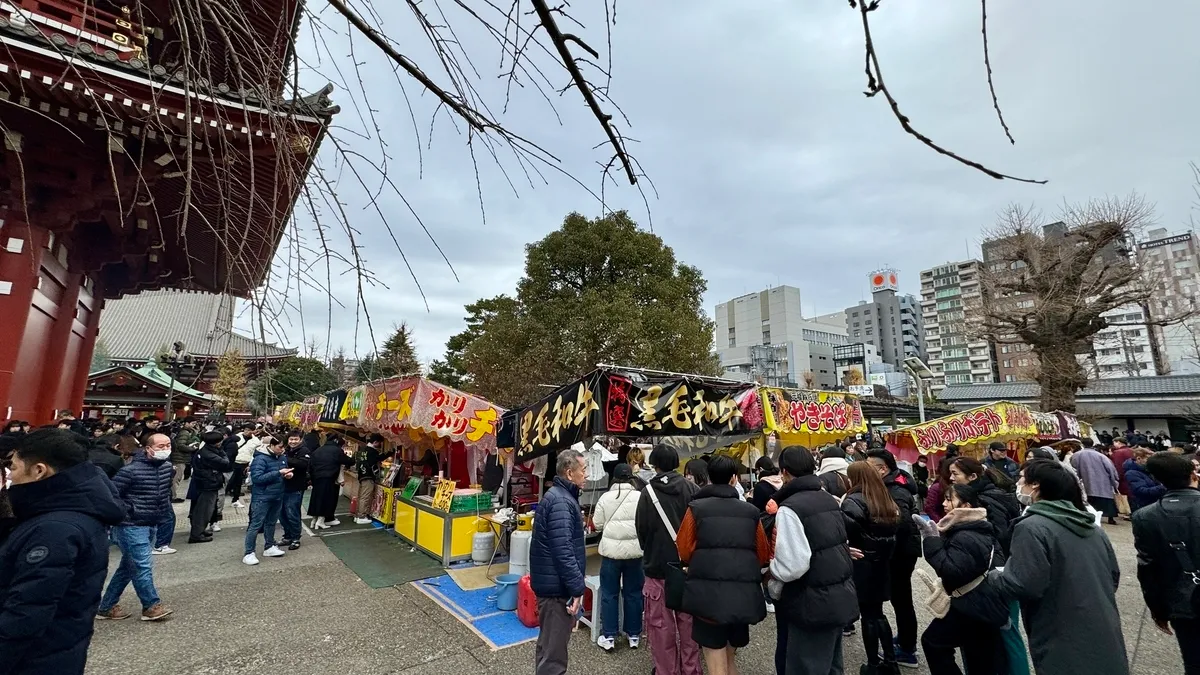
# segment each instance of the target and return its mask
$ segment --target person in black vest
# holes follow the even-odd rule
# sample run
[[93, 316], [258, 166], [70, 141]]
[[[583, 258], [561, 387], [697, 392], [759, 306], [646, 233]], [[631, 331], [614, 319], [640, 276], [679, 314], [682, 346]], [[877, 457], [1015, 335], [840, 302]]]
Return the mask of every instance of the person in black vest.
[[825, 675], [842, 672], [842, 630], [859, 616], [851, 559], [845, 524], [838, 500], [821, 489], [821, 481], [814, 473], [816, 466], [811, 454], [801, 446], [790, 446], [781, 453], [779, 465], [787, 481], [773, 499], [779, 504], [775, 522], [775, 554], [770, 566], [769, 592], [775, 604], [777, 621], [781, 623], [779, 637], [785, 644], [783, 651], [777, 649], [776, 664], [778, 675]]
[[[849, 544], [852, 548], [854, 579], [862, 621], [862, 635], [867, 661], [860, 671], [862, 675], [896, 675], [898, 668], [891, 627], [883, 611], [883, 604], [890, 599], [891, 565], [900, 522], [900, 510], [870, 461], [850, 464], [849, 471], [851, 486], [841, 505], [847, 530]], [[882, 662], [879, 656], [882, 647]]]
[[736, 650], [749, 645], [749, 625], [762, 621], [767, 613], [762, 588], [762, 568], [770, 562], [770, 546], [762, 527], [757, 507], [741, 499], [733, 484], [737, 479], [737, 465], [730, 457], [716, 456], [709, 462], [708, 471], [711, 484], [701, 488], [686, 511], [678, 532], [677, 543], [680, 560], [687, 566], [687, 578], [683, 598], [683, 610], [693, 616], [692, 637], [702, 648], [709, 675], [725, 675], [738, 673], [735, 663]]

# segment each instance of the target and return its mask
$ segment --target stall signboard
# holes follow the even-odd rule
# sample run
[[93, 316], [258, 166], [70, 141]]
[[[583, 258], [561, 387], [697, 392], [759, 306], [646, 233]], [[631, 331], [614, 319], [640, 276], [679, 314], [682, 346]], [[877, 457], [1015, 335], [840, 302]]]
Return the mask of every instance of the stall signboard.
[[315, 428], [320, 419], [322, 411], [324, 407], [324, 396], [312, 396], [305, 399], [301, 406], [299, 413], [299, 426], [303, 429], [310, 429]]
[[753, 383], [726, 384], [675, 376], [651, 377], [639, 376], [636, 380], [618, 371], [602, 374], [604, 432], [614, 434], [653, 436], [719, 436], [755, 430], [744, 428], [742, 403], [756, 392]]
[[338, 415], [339, 421], [345, 421], [355, 425], [358, 421], [362, 411], [365, 398], [366, 386], [357, 386], [347, 390], [340, 412]]
[[517, 414], [516, 445], [518, 462], [527, 461], [552, 451], [568, 447], [593, 435], [599, 423], [599, 390], [601, 379], [598, 371], [558, 390]]
[[893, 435], [908, 435], [921, 455], [940, 451], [948, 444], [971, 444], [992, 441], [1035, 437], [1038, 432], [1032, 411], [1023, 405], [1003, 401], [958, 413], [921, 424], [897, 430]]
[[1032, 416], [1037, 430], [1036, 438], [1040, 440], [1059, 440], [1062, 436], [1063, 431], [1062, 424], [1058, 416], [1053, 413], [1044, 413], [1035, 411], [1031, 411]]
[[874, 384], [866, 384], [862, 385], [848, 385], [849, 392], [858, 396], [865, 396], [869, 397], [874, 396]]
[[759, 390], [763, 400], [766, 430], [785, 436], [795, 434], [819, 434], [840, 437], [866, 432], [867, 428], [858, 398], [851, 394], [836, 392], [763, 388]]
[[404, 499], [411, 500], [419, 489], [424, 479], [420, 477], [411, 477], [405, 485], [402, 491], [401, 495]]
[[390, 434], [394, 437], [405, 438], [409, 429], [417, 429], [427, 434], [459, 442], [487, 451], [493, 451], [496, 446], [496, 429], [502, 410], [482, 399], [419, 377], [404, 377], [391, 379], [365, 385], [362, 407], [356, 425], [365, 430]]
[[325, 394], [323, 407], [320, 413], [319, 421], [322, 423], [338, 423], [341, 419], [340, 414], [347, 397], [347, 391], [343, 389], [339, 389]]
[[434, 509], [448, 512], [451, 506], [456, 485], [455, 481], [442, 479], [438, 484], [432, 499], [432, 506]]
[[1078, 419], [1074, 414], [1057, 410], [1054, 414], [1057, 418], [1060, 424], [1061, 433], [1060, 438], [1065, 439], [1079, 439], [1092, 438], [1092, 430], [1091, 425]]

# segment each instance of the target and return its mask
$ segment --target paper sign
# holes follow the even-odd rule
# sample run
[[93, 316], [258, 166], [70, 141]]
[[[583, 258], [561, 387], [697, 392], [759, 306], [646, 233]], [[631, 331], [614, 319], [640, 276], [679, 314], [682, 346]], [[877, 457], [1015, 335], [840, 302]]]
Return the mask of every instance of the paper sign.
[[455, 481], [449, 480], [442, 480], [438, 485], [432, 500], [432, 506], [434, 509], [448, 512], [450, 508], [456, 485]]
[[420, 477], [411, 477], [406, 484], [401, 494], [404, 499], [411, 500], [420, 487], [424, 479]]

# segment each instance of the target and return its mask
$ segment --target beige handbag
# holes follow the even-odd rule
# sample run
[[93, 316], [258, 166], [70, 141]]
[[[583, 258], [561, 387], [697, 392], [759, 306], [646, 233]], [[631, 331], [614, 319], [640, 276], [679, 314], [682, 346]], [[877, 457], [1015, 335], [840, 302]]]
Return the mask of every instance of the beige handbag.
[[935, 618], [945, 618], [951, 607], [951, 599], [964, 596], [979, 586], [985, 579], [987, 571], [991, 569], [994, 554], [994, 550], [989, 556], [988, 564], [984, 573], [951, 593], [947, 594], [940, 580], [924, 570], [918, 569], [916, 573], [921, 582], [927, 587], [929, 594], [925, 601], [926, 607]]

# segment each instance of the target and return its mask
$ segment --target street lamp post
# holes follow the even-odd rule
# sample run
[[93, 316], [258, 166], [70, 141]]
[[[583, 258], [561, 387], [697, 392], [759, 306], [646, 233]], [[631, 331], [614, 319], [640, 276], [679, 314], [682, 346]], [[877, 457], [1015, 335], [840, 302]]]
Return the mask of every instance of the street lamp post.
[[189, 354], [185, 353], [185, 344], [177, 340], [172, 346], [171, 350], [159, 356], [168, 367], [171, 380], [168, 391], [164, 421], [168, 423], [174, 420], [173, 398], [174, 394], [174, 384], [181, 376], [182, 368], [193, 366], [194, 358]]
[[933, 378], [933, 373], [925, 363], [920, 359], [916, 357], [908, 357], [903, 360], [903, 366], [908, 373], [912, 377], [917, 388], [918, 407], [920, 422], [924, 423], [926, 419], [924, 400], [925, 380]]

